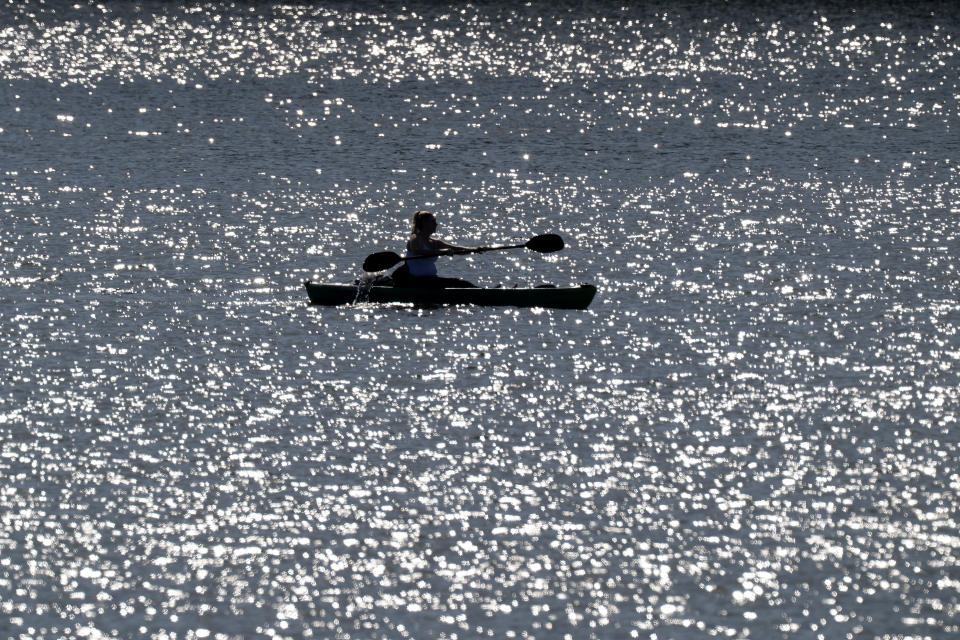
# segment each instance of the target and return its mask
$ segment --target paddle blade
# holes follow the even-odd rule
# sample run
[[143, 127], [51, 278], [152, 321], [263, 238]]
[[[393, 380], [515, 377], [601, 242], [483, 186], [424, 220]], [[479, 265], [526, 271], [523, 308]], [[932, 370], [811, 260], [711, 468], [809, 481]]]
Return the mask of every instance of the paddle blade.
[[555, 234], [545, 234], [532, 237], [524, 246], [528, 249], [542, 253], [546, 253], [559, 251], [564, 248], [564, 243], [561, 237]]
[[380, 252], [369, 255], [364, 261], [362, 267], [366, 272], [377, 272], [386, 270], [398, 264], [402, 259], [398, 254], [391, 252]]

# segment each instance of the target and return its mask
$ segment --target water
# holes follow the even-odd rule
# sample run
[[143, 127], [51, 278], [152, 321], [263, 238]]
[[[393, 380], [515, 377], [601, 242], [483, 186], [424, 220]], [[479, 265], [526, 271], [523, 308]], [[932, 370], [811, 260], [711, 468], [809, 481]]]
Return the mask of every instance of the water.
[[[581, 5], [177, 4], [17, 2], [0, 7], [0, 209], [0, 477], [0, 631], [9, 637], [626, 638], [951, 638], [960, 631], [957, 435], [958, 395], [958, 19], [948, 5], [918, 3], [879, 10], [853, 3]], [[392, 306], [308, 307], [301, 281], [351, 282], [367, 253], [401, 247], [410, 213], [423, 207], [439, 213], [441, 237], [464, 244], [513, 244], [538, 233], [559, 232], [570, 246], [562, 253], [508, 252], [442, 261], [441, 272], [489, 285], [593, 282], [601, 291], [588, 312]]]

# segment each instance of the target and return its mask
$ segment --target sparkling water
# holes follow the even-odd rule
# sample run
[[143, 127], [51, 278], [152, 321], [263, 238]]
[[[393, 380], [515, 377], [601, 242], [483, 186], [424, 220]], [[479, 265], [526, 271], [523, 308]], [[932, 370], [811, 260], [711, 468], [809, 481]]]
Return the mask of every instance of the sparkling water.
[[[0, 636], [15, 638], [874, 638], [954, 638], [960, 631], [958, 240], [960, 20], [947, 4], [762, 3], [380, 4], [13, 2], [0, 7]], [[600, 290], [589, 311], [359, 304], [340, 308], [309, 307], [302, 281], [353, 282], [368, 253], [401, 249], [415, 209], [436, 211], [440, 238], [463, 245], [517, 244], [538, 233], [559, 233], [569, 246], [556, 254], [515, 251], [441, 259], [440, 272], [490, 286], [594, 283]]]

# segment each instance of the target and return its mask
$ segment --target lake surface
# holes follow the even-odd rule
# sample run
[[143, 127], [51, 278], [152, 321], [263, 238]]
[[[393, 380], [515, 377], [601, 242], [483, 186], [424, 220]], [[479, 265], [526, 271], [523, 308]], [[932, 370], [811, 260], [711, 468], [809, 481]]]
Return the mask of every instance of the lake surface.
[[[585, 3], [377, 4], [10, 3], [0, 6], [0, 633], [16, 638], [853, 638], [953, 638], [960, 634], [960, 470], [958, 466], [960, 211], [960, 15], [949, 4], [899, 3], [880, 11], [868, 3]], [[309, 307], [302, 281], [352, 282], [369, 252], [401, 249], [412, 212], [436, 211], [442, 238], [466, 245], [514, 244], [540, 233], [561, 233], [569, 246], [556, 255], [515, 251], [441, 260], [440, 272], [486, 285], [597, 284], [600, 293], [588, 311], [391, 306]]]

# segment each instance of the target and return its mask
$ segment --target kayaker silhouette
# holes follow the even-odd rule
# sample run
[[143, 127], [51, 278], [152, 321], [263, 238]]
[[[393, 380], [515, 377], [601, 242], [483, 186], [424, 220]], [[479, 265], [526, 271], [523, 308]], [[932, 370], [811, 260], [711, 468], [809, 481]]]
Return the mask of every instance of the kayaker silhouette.
[[[437, 252], [449, 251], [452, 255], [483, 252], [486, 247], [461, 247], [431, 237], [438, 227], [435, 215], [428, 211], [420, 210], [413, 215], [411, 232], [407, 241], [406, 254], [407, 259], [404, 264], [391, 274], [395, 286], [427, 288], [473, 288], [477, 286], [472, 283], [458, 278], [439, 277], [436, 266]], [[428, 256], [421, 258], [413, 258], [420, 255]]]

